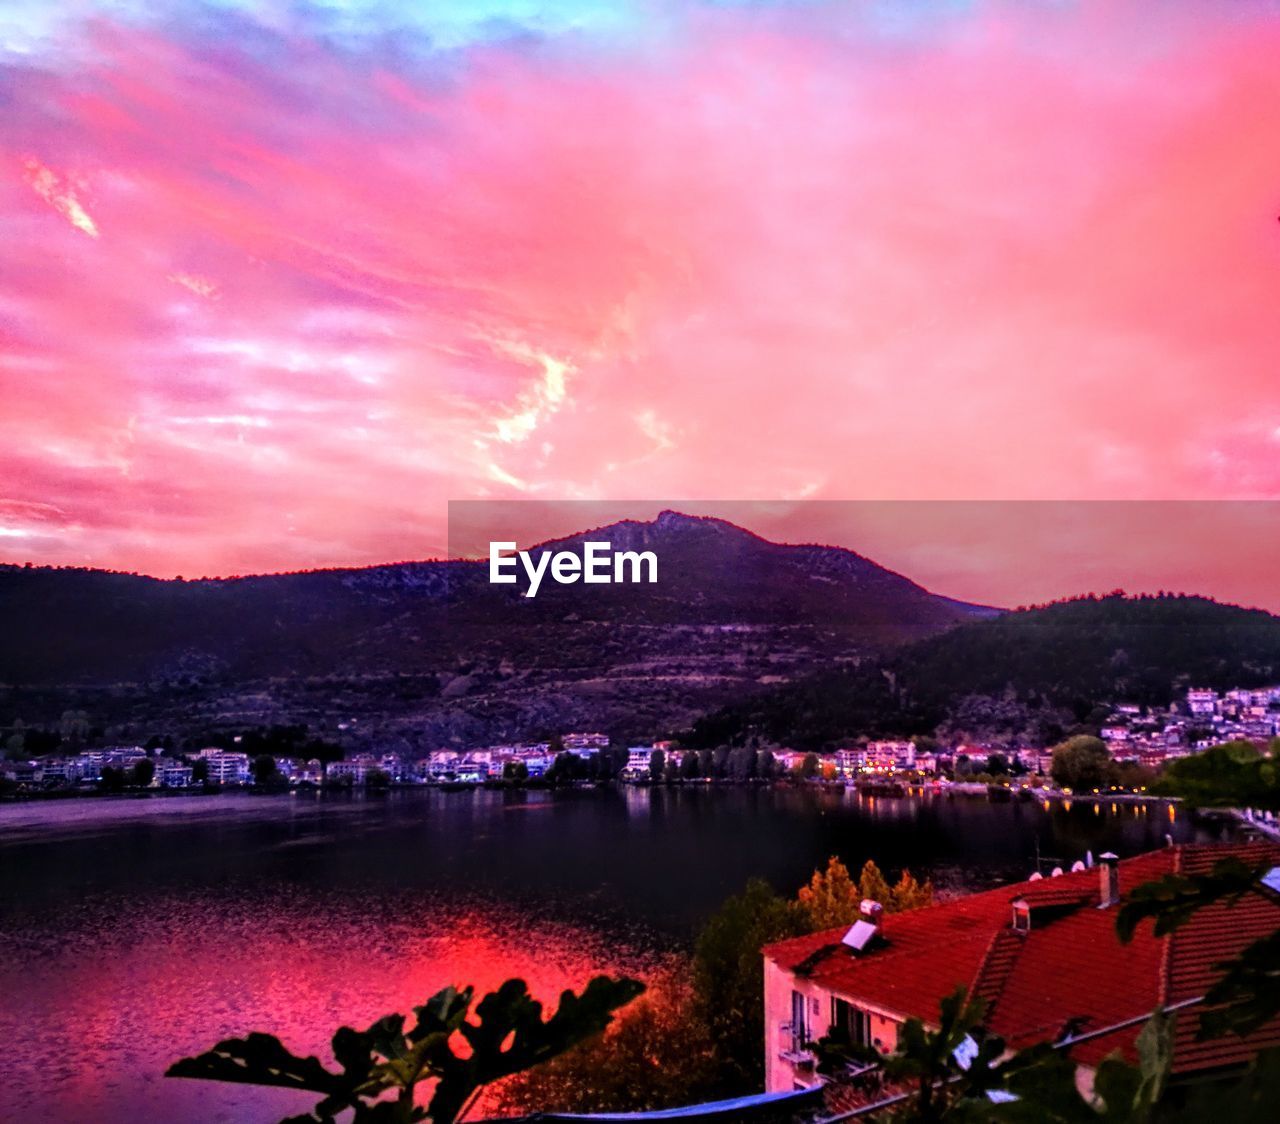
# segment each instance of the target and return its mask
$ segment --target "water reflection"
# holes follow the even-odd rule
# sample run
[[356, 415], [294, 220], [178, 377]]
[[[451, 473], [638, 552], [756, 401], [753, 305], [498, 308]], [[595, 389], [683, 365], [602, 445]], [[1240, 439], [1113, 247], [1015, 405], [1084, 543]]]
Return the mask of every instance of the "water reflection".
[[603, 969], [649, 972], [666, 952], [684, 947], [698, 924], [750, 876], [761, 876], [790, 893], [831, 853], [854, 865], [872, 857], [892, 874], [905, 865], [954, 891], [1030, 874], [1037, 849], [1068, 865], [1089, 850], [1129, 854], [1163, 844], [1165, 831], [1180, 839], [1207, 837], [1181, 813], [1094, 805], [989, 804], [983, 799], [860, 797], [854, 792], [695, 787], [572, 792], [393, 793], [381, 798], [229, 797], [0, 807], [0, 1036], [5, 1045], [0, 1119], [24, 1119], [35, 1103], [50, 1121], [269, 1120], [307, 1106], [289, 1095], [162, 1079], [167, 1063], [229, 1034], [270, 1026], [296, 1049], [326, 1052], [328, 1034], [342, 1021], [361, 1023], [420, 1001], [448, 982], [472, 982], [483, 988], [518, 973], [547, 999]]

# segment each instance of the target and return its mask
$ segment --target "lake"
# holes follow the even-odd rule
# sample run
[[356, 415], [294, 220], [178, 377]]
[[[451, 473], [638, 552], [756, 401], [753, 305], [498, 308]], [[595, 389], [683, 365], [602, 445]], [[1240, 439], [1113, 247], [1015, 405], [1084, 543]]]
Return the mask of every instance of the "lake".
[[0, 806], [0, 1118], [114, 1124], [159, 1121], [269, 1122], [309, 1107], [313, 1099], [286, 1093], [163, 1078], [170, 1061], [251, 1029], [272, 1030], [297, 1052], [327, 1052], [328, 1035], [343, 1021], [363, 1026], [389, 1011], [406, 1010], [450, 982], [488, 987], [519, 974], [545, 999], [599, 971], [648, 972], [688, 945], [699, 924], [750, 877], [761, 876], [789, 895], [832, 853], [855, 868], [870, 857], [893, 875], [905, 865], [952, 893], [1025, 877], [1034, 869], [1036, 851], [1069, 862], [1110, 849], [1125, 856], [1175, 841], [1215, 839], [1216, 831], [1165, 805], [990, 804], [982, 798], [880, 797], [797, 789], [699, 786], [551, 791], [391, 792], [381, 796], [299, 795], [76, 800]]

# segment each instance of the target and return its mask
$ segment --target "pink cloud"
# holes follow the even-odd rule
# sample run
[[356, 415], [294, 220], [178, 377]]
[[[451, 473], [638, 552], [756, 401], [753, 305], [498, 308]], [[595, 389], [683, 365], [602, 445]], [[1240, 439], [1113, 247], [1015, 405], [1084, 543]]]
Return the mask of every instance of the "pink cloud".
[[0, 556], [194, 574], [368, 562], [443, 552], [447, 498], [519, 495], [576, 498], [1280, 498], [1280, 321], [1273, 308], [1280, 267], [1279, 27], [1193, 8], [1153, 32], [1104, 4], [1066, 12], [988, 8], [921, 41], [888, 43], [834, 30], [823, 13], [722, 12], [691, 17], [671, 39], [627, 49], [474, 47], [447, 64], [341, 50], [294, 33], [203, 46], [100, 21], [67, 56], [25, 62], [1, 127], [0, 390]]

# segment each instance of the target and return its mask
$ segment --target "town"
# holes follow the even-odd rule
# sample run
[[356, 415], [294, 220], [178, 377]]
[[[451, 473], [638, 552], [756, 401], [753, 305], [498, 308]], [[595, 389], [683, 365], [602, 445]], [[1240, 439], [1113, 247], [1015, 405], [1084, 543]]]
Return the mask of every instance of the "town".
[[[118, 791], [124, 788], [170, 790], [258, 786], [363, 787], [593, 782], [665, 783], [788, 779], [861, 785], [944, 782], [1047, 788], [1053, 775], [1053, 746], [939, 745], [933, 738], [863, 740], [831, 752], [804, 752], [783, 747], [685, 748], [670, 739], [623, 747], [601, 732], [573, 732], [544, 741], [466, 749], [436, 749], [416, 758], [397, 753], [361, 753], [335, 760], [251, 753], [219, 745], [178, 752], [160, 746], [108, 746], [0, 762], [0, 779], [19, 794]], [[1231, 740], [1263, 741], [1280, 735], [1280, 685], [1219, 691], [1195, 687], [1165, 708], [1123, 703], [1113, 705], [1097, 729], [1114, 769], [1108, 789], [1139, 791], [1171, 761]]]

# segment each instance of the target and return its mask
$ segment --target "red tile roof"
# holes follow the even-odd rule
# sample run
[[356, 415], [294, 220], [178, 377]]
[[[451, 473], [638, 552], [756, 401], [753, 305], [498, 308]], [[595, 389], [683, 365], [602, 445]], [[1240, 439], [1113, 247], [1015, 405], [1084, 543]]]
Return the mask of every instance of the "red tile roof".
[[[1100, 872], [1097, 868], [1049, 879], [1018, 883], [919, 910], [883, 917], [883, 942], [858, 955], [839, 945], [841, 929], [770, 944], [763, 953], [785, 970], [796, 971], [840, 996], [900, 1016], [936, 1020], [941, 999], [962, 984], [988, 1002], [986, 1025], [1015, 1048], [1058, 1036], [1070, 1020], [1077, 1032], [1098, 1029], [1204, 993], [1220, 974], [1215, 966], [1280, 927], [1280, 898], [1267, 892], [1248, 893], [1236, 904], [1207, 907], [1169, 938], [1154, 938], [1150, 921], [1142, 924], [1129, 944], [1120, 944], [1115, 931], [1116, 908], [1099, 908]], [[1168, 847], [1118, 863], [1122, 897], [1139, 884], [1170, 874], [1206, 872], [1219, 860], [1232, 855], [1251, 865], [1280, 864], [1280, 845], [1268, 843]], [[1264, 1047], [1280, 1044], [1280, 1020], [1248, 1036], [1195, 1042], [1199, 1008], [1177, 1017], [1174, 1071], [1186, 1072], [1242, 1063]], [[1140, 1025], [1075, 1047], [1074, 1058], [1092, 1066], [1119, 1046], [1130, 1056]], [[1031, 932], [1022, 935], [1012, 930], [1012, 902], [1021, 897], [1031, 908]]]

